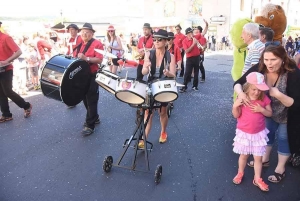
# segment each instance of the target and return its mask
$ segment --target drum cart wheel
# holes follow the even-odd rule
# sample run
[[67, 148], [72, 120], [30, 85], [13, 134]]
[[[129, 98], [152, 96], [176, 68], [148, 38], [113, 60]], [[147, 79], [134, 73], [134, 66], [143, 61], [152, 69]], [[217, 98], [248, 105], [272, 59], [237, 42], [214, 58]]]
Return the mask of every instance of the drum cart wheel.
[[158, 184], [160, 183], [162, 175], [162, 165], [159, 164], [156, 168], [155, 173], [154, 177], [155, 175], [155, 183]]
[[105, 173], [106, 172], [107, 173], [111, 171], [112, 166], [113, 162], [113, 157], [112, 156], [109, 156], [105, 157], [105, 158], [103, 162], [103, 166], [102, 167]]
[[172, 111], [173, 108], [171, 104], [173, 103], [169, 103], [167, 106], [167, 112], [168, 118], [170, 118]]

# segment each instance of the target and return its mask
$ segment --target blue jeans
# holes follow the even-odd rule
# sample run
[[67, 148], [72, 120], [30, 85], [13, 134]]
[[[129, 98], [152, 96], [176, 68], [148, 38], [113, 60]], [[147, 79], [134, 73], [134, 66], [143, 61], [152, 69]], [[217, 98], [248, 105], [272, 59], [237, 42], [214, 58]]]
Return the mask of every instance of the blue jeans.
[[290, 151], [289, 147], [287, 129], [287, 124], [279, 123], [275, 122], [272, 118], [266, 118], [266, 126], [269, 131], [268, 136], [269, 140], [267, 144], [269, 145], [267, 146], [271, 146], [274, 144], [275, 138], [275, 134], [277, 130], [278, 151], [278, 154], [288, 156], [290, 155]]

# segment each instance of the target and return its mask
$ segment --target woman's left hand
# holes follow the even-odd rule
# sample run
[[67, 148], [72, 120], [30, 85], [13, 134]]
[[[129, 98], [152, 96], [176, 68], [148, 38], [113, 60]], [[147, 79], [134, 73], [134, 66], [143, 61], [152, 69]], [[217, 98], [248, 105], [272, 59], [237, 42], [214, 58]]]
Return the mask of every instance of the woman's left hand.
[[279, 91], [277, 87], [271, 87], [269, 90], [270, 97], [271, 96], [277, 98], [279, 95], [280, 97], [281, 92]]

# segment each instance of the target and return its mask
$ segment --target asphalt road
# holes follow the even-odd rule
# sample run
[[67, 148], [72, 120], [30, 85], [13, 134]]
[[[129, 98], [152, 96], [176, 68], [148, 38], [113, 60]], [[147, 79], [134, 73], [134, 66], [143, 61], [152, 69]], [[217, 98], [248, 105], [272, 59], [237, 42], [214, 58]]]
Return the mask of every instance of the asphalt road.
[[[142, 200], [149, 201], [206, 201], [249, 200], [296, 201], [300, 200], [300, 170], [287, 166], [286, 176], [280, 184], [270, 184], [270, 192], [264, 193], [252, 184], [253, 170], [247, 166], [243, 183], [237, 186], [231, 182], [237, 171], [237, 162], [238, 156], [232, 152], [232, 143], [235, 133], [235, 120], [231, 115], [232, 98], [232, 80], [229, 73], [232, 62], [232, 56], [211, 54], [206, 57], [205, 65], [207, 70], [207, 78], [205, 84], [199, 84], [199, 91], [195, 92], [191, 90], [191, 85], [186, 93], [180, 95], [170, 118], [167, 130], [169, 135], [168, 142], [164, 144], [158, 144], [160, 128], [158, 114], [154, 118], [154, 124], [149, 139], [154, 145], [153, 150], [149, 156], [151, 172], [135, 172], [114, 167], [110, 173], [104, 173], [102, 169], [103, 158], [110, 154], [116, 162], [122, 151], [122, 146], [125, 139], [130, 137], [135, 127], [135, 109], [119, 101], [106, 91], [100, 88], [99, 113], [102, 119], [94, 134], [88, 137], [82, 137], [80, 133], [82, 129], [85, 115], [85, 110], [82, 103], [70, 110], [62, 103], [45, 97], [39, 93], [25, 98], [33, 104], [33, 115], [27, 119], [23, 119], [23, 111], [13, 103], [9, 103], [15, 120], [0, 124], [0, 201], [51, 201], [55, 200], [114, 201]], [[263, 176], [265, 180], [274, 170], [277, 160], [275, 147], [271, 159], [271, 166], [263, 170]], [[163, 172], [161, 183], [157, 185], [154, 182], [154, 172], [157, 164], [162, 164]], [[144, 153], [140, 151], [137, 160], [139, 168], [145, 168]], [[131, 148], [124, 160], [124, 165], [129, 165], [133, 157], [133, 152]], [[129, 76], [134, 76], [134, 70], [130, 70]]]

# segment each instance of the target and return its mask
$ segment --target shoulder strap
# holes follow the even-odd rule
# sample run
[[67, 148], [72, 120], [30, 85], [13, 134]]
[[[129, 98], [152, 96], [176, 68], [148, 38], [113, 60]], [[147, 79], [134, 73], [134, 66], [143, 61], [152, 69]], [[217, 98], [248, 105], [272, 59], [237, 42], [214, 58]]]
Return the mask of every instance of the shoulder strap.
[[89, 40], [82, 53], [85, 54], [92, 43], [95, 39], [93, 38], [90, 40]]

